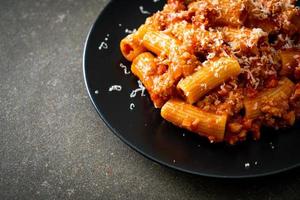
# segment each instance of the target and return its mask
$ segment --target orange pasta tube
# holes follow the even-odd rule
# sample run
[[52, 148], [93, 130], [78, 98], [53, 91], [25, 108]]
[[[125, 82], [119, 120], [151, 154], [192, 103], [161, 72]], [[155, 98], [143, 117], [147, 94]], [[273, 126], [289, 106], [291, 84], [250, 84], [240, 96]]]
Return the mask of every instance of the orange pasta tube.
[[227, 27], [219, 29], [223, 32], [224, 36], [224, 39], [230, 46], [233, 51], [241, 51], [243, 52], [250, 49], [254, 52], [258, 51], [258, 43], [261, 41], [266, 41], [267, 39], [268, 34], [261, 29], [254, 29], [244, 28], [242, 29]]
[[244, 102], [245, 110], [246, 112], [245, 117], [249, 119], [254, 119], [261, 115], [262, 114], [261, 110], [263, 102], [268, 101], [270, 102], [275, 101], [287, 100], [292, 94], [294, 90], [294, 83], [290, 80], [288, 78], [284, 77], [279, 81], [279, 85], [278, 86], [274, 88], [268, 89], [259, 93], [257, 97], [253, 99], [246, 99]]
[[124, 57], [129, 61], [133, 61], [138, 55], [146, 50], [145, 48], [138, 43], [132, 39], [132, 35], [129, 35], [121, 41], [120, 46], [121, 51]]
[[227, 117], [226, 115], [218, 115], [210, 113], [203, 111], [196, 107], [185, 102], [180, 100], [173, 99], [170, 100], [162, 107], [161, 112], [162, 117], [168, 121], [180, 127], [187, 129], [200, 135], [209, 138], [210, 141], [219, 142], [223, 141], [224, 137], [225, 129], [226, 125]]
[[280, 75], [285, 76], [291, 75], [293, 71], [293, 67], [297, 64], [296, 59], [298, 58], [299, 60], [300, 56], [300, 50], [284, 50], [280, 52], [279, 55], [281, 59], [282, 64], [282, 68], [280, 72]]
[[153, 87], [153, 81], [151, 77], [149, 76], [153, 75], [154, 70], [156, 70], [156, 64], [154, 61], [155, 57], [150, 53], [148, 52], [147, 52], [140, 54], [133, 62], [131, 68], [132, 73], [138, 77], [142, 82], [148, 91], [149, 90]]
[[[168, 74], [162, 72], [166, 70], [167, 69], [162, 69], [163, 67], [157, 65], [155, 61], [155, 57], [150, 53], [146, 52], [141, 54], [137, 57], [134, 60], [131, 67], [131, 72], [139, 78], [149, 93], [150, 97], [153, 102], [155, 107], [158, 108], [162, 107], [164, 103], [168, 100], [171, 94], [174, 90], [173, 86], [173, 82], [172, 80], [168, 81]], [[169, 84], [164, 84], [164, 82], [168, 83]]]
[[207, 0], [202, 0], [200, 1], [196, 1], [189, 4], [189, 10], [191, 11], [200, 12], [206, 14], [212, 24], [217, 25], [221, 25], [221, 26], [225, 25], [234, 26], [241, 26], [246, 18], [247, 14], [245, 7], [244, 0], [221, 0], [217, 1]]
[[170, 53], [172, 50], [177, 51], [180, 45], [178, 41], [174, 38], [164, 33], [157, 31], [148, 31], [144, 36], [142, 43], [145, 48], [154, 53], [157, 55], [166, 54], [166, 55], [170, 55]]
[[147, 31], [147, 30], [151, 29], [146, 25], [142, 25], [136, 32], [129, 35], [123, 39], [121, 40], [120, 47], [122, 53], [125, 58], [129, 61], [133, 61], [137, 56], [143, 52], [147, 51], [146, 50], [141, 44], [142, 39]]
[[231, 77], [237, 76], [240, 72], [240, 66], [237, 60], [232, 58], [228, 58], [222, 57], [217, 60], [213, 61], [209, 61], [201, 68], [198, 71], [182, 80], [178, 83], [177, 88], [182, 91], [187, 101], [192, 104], [194, 103], [210, 91], [227, 80]]
[[220, 9], [220, 16], [216, 18], [216, 22], [221, 25], [240, 26], [246, 18], [246, 12], [243, 0], [233, 0], [235, 1], [229, 0], [221, 0], [223, 1], [218, 1], [218, 6]]

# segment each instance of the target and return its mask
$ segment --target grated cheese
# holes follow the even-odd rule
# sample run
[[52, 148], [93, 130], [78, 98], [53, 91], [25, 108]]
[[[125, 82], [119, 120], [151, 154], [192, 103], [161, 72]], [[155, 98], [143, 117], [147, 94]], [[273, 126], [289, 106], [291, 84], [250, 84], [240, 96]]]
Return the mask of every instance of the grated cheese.
[[130, 74], [130, 71], [128, 71], [127, 66], [122, 63], [120, 63], [120, 67], [124, 70], [124, 74], [126, 75]]
[[101, 43], [98, 48], [100, 50], [104, 49], [108, 49], [108, 44], [105, 42], [101, 42]]
[[122, 90], [122, 86], [120, 85], [112, 85], [109, 89], [108, 91], [110, 92], [115, 91], [121, 91]]
[[250, 163], [245, 163], [244, 165], [245, 169], [249, 169], [250, 167]]
[[132, 98], [136, 97], [137, 93], [140, 92], [141, 92], [141, 96], [145, 96], [145, 88], [140, 80], [138, 80], [138, 86], [140, 87], [134, 90], [130, 93], [130, 98]]
[[126, 28], [125, 31], [125, 33], [131, 34], [136, 32], [138, 30], [135, 29], [131, 30]]
[[140, 12], [143, 14], [148, 14], [146, 15], [152, 14], [148, 11], [144, 10], [144, 7], [143, 6], [139, 6]]
[[131, 103], [130, 106], [130, 110], [133, 110], [135, 108], [135, 104], [133, 103]]

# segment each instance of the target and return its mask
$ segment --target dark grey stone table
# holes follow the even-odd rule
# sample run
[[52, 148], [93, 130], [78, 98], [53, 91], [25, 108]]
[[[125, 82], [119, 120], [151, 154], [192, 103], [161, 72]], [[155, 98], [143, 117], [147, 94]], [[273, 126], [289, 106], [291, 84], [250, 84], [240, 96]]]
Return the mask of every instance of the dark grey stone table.
[[182, 199], [300, 199], [300, 169], [279, 175], [265, 178], [245, 180], [221, 180], [194, 176], [171, 170], [150, 161], [132, 150], [120, 141], [104, 124], [97, 115], [88, 98], [83, 81], [81, 64], [84, 41], [90, 26], [108, 0], [90, 0], [86, 1], [76, 0], [0, 0], [0, 199]]

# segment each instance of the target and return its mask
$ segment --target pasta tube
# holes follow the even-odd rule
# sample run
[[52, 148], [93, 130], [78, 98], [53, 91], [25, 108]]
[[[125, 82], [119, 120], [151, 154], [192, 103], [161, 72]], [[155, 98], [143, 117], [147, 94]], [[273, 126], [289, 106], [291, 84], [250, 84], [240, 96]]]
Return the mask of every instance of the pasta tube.
[[219, 142], [223, 141], [224, 137], [225, 130], [227, 118], [227, 115], [218, 115], [210, 113], [203, 111], [198, 108], [183, 101], [175, 99], [171, 99], [162, 107], [161, 112], [162, 117], [175, 125], [180, 127], [185, 128], [202, 136], [206, 137], [211, 141], [215, 142]]
[[228, 0], [221, 0], [223, 1], [219, 1], [218, 7], [220, 8], [220, 15], [217, 19], [216, 17], [216, 23], [222, 25], [237, 26], [241, 26], [245, 20], [247, 15], [246, 16], [246, 11], [243, 0], [234, 0], [236, 1]]
[[132, 73], [138, 77], [146, 88], [149, 90], [150, 89], [153, 87], [153, 81], [151, 77], [150, 78], [151, 72], [153, 72], [156, 68], [156, 64], [154, 61], [155, 57], [150, 53], [148, 52], [147, 52], [140, 54], [133, 62], [131, 68]]
[[268, 89], [259, 93], [257, 97], [253, 99], [246, 99], [244, 102], [245, 109], [246, 113], [245, 112], [245, 117], [249, 119], [254, 119], [261, 115], [262, 114], [261, 110], [263, 101], [265, 100], [276, 101], [289, 98], [291, 96], [294, 89], [294, 83], [290, 80], [288, 78], [284, 77], [279, 81], [279, 85], [278, 86], [274, 88]]
[[211, 15], [217, 15], [218, 17], [207, 16], [208, 19], [211, 20], [214, 25], [219, 25], [224, 26], [222, 25], [237, 26], [241, 26], [245, 20], [247, 16], [246, 8], [244, 2], [246, 1], [242, 0], [222, 0], [218, 1], [206, 0], [202, 0], [200, 1], [196, 1], [189, 4], [189, 10], [192, 11], [205, 13], [209, 13]]
[[133, 62], [131, 68], [132, 73], [138, 77], [141, 81], [147, 90], [150, 95], [150, 97], [153, 102], [155, 107], [158, 108], [162, 107], [163, 104], [168, 100], [170, 95], [173, 91], [173, 82], [170, 82], [170, 87], [166, 84], [161, 84], [163, 83], [163, 79], [165, 78], [167, 74], [166, 73], [162, 75], [160, 73], [161, 70], [154, 60], [155, 58], [151, 53], [147, 52], [145, 52], [136, 57]]
[[178, 41], [174, 38], [164, 33], [157, 31], [148, 31], [144, 36], [142, 43], [145, 48], [154, 53], [157, 55], [166, 54], [166, 55], [170, 55], [171, 50], [178, 50], [178, 49], [180, 45]]
[[237, 60], [232, 58], [228, 58], [222, 57], [215, 61], [209, 61], [201, 68], [198, 71], [182, 80], [178, 83], [177, 88], [182, 91], [187, 101], [192, 104], [194, 103], [210, 91], [227, 80], [231, 77], [236, 77], [240, 72], [240, 66]]
[[129, 35], [120, 41], [120, 48], [123, 55], [128, 61], [132, 61], [141, 53], [146, 51], [145, 46], [144, 48], [141, 44], [142, 39], [147, 31], [147, 30], [151, 29], [148, 27], [150, 26], [142, 25], [137, 31]]
[[221, 28], [221, 29], [224, 35], [224, 39], [230, 46], [232, 50], [236, 52], [240, 51], [244, 52], [249, 50], [250, 48], [252, 53], [254, 53], [258, 51], [258, 46], [259, 42], [264, 41], [268, 40], [267, 39], [268, 34], [261, 29], [257, 28], [253, 29], [245, 28], [242, 29], [229, 27]]

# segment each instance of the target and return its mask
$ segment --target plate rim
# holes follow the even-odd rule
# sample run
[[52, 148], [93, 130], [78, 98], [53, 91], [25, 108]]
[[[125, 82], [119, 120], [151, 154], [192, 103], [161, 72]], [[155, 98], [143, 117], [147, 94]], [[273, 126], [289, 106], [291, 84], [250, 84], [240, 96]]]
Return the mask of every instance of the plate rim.
[[115, 0], [110, 0], [100, 12], [90, 27], [85, 40], [82, 57], [82, 64], [83, 76], [86, 90], [88, 94], [90, 100], [94, 108], [99, 116], [112, 133], [117, 136], [120, 140], [132, 149], [140, 154], [144, 157], [154, 162], [171, 169], [190, 174], [200, 176], [212, 178], [227, 179], [248, 179], [264, 177], [273, 175], [281, 173], [300, 167], [300, 162], [291, 166], [276, 170], [273, 170], [269, 172], [259, 173], [255, 174], [239, 175], [226, 175], [207, 173], [196, 172], [191, 170], [184, 169], [184, 168], [173, 165], [158, 159], [152, 156], [141, 150], [129, 141], [113, 128], [103, 115], [100, 110], [97, 106], [95, 101], [92, 96], [90, 88], [88, 84], [86, 73], [87, 66], [86, 65], [86, 57], [87, 49], [91, 34], [95, 28], [97, 23], [104, 14], [108, 10], [112, 7], [112, 5]]

